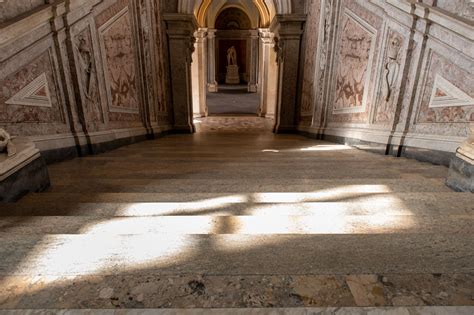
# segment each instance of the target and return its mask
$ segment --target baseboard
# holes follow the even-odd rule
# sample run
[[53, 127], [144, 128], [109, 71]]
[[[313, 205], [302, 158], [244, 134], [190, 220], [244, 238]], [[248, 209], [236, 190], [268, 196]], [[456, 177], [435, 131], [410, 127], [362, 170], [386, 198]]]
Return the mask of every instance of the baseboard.
[[[307, 128], [298, 128], [298, 133], [304, 136], [315, 139], [320, 140], [348, 145], [364, 150], [379, 154], [410, 158], [423, 162], [449, 167], [451, 160], [455, 155], [453, 148], [457, 147], [461, 141], [461, 138], [449, 137], [441, 138], [409, 135], [405, 145], [400, 145], [400, 135], [392, 135], [388, 132], [378, 131], [373, 132], [357, 130], [357, 132], [349, 132], [357, 136], [349, 136], [335, 130], [312, 129]], [[438, 146], [445, 150], [438, 150], [433, 147]], [[417, 144], [420, 146], [412, 146]]]

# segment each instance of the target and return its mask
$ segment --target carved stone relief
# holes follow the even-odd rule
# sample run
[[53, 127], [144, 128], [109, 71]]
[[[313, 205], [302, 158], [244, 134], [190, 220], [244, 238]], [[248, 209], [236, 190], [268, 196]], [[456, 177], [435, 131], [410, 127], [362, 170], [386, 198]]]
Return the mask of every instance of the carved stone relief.
[[397, 98], [398, 96], [400, 87], [401, 65], [403, 57], [401, 51], [404, 41], [403, 36], [391, 29], [388, 32], [386, 43], [386, 51], [383, 59], [382, 80], [379, 90], [377, 100], [377, 105], [375, 115], [375, 122], [391, 122], [395, 115]]
[[101, 106], [97, 75], [97, 70], [94, 55], [90, 30], [86, 29], [76, 36], [74, 41], [74, 45], [77, 58], [79, 71], [78, 72], [80, 83], [81, 94], [83, 98], [83, 104], [86, 117], [88, 121], [97, 122], [104, 122]]
[[126, 7], [99, 29], [106, 82], [109, 99], [109, 108], [110, 112], [128, 113], [138, 113], [139, 106], [136, 77], [134, 53], [132, 44], [131, 32], [132, 32], [128, 7]]
[[376, 30], [371, 27], [368, 23], [351, 11], [346, 9], [342, 21], [341, 37], [339, 45], [339, 59], [336, 74], [336, 96], [334, 104], [333, 113], [364, 112], [366, 107], [366, 102], [374, 52]]

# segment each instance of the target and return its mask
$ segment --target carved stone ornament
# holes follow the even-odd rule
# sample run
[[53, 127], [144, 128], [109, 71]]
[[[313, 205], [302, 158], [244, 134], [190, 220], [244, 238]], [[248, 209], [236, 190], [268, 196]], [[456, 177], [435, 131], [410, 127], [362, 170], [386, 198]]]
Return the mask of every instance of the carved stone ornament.
[[393, 94], [394, 87], [398, 79], [399, 74], [400, 66], [398, 59], [399, 54], [401, 46], [401, 40], [395, 36], [390, 39], [389, 45], [387, 53], [387, 61], [385, 65], [385, 100], [386, 102], [390, 101], [391, 97]]
[[0, 154], [2, 153], [6, 153], [9, 157], [15, 155], [16, 153], [16, 148], [12, 141], [10, 136], [4, 129], [0, 129]]

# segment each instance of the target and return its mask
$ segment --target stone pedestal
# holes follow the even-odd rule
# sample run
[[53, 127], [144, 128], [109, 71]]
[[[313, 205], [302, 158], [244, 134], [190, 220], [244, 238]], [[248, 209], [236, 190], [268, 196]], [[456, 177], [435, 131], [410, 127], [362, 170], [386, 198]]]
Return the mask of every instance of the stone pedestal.
[[227, 84], [238, 84], [240, 83], [239, 68], [237, 65], [229, 65], [228, 67], [227, 65], [226, 83]]
[[457, 191], [468, 192], [474, 192], [474, 123], [471, 123], [470, 128], [471, 133], [469, 137], [466, 141], [461, 144], [456, 153], [456, 156], [452, 159], [448, 176], [446, 183], [448, 186]]
[[26, 194], [32, 192], [39, 192], [49, 187], [50, 181], [47, 167], [39, 151], [31, 141], [26, 138], [14, 138], [13, 142], [16, 148], [16, 153], [10, 157], [5, 153], [0, 153], [0, 203], [5, 202], [12, 202], [16, 201]]

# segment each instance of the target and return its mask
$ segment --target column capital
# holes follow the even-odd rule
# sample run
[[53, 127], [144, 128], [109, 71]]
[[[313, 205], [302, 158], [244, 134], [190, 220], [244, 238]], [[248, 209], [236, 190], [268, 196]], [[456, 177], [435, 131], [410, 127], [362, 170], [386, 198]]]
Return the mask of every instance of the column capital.
[[306, 15], [302, 14], [290, 14], [286, 15], [276, 15], [272, 22], [270, 26], [270, 30], [278, 37], [287, 38], [291, 39], [292, 37], [296, 39], [300, 38], [304, 31], [304, 25], [306, 21]]
[[215, 29], [209, 29], [208, 27], [207, 32], [207, 36], [210, 40], [210, 38], [215, 38], [217, 30]]
[[195, 32], [198, 28], [198, 25], [194, 15], [190, 14], [168, 13], [167, 14], [163, 14], [163, 18], [166, 24], [167, 28], [167, 34], [171, 37], [169, 38], [188, 36], [193, 36]]

